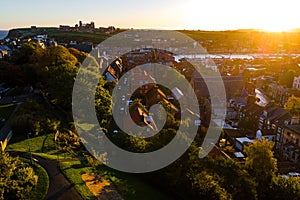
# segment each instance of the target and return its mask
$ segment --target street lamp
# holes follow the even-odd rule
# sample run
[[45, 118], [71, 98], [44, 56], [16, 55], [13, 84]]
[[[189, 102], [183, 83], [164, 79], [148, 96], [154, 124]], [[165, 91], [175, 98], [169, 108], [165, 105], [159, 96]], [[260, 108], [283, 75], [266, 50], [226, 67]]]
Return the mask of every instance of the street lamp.
[[31, 132], [28, 132], [27, 135], [28, 141], [27, 139], [28, 143], [28, 150], [30, 154], [30, 164], [32, 164], [32, 154], [30, 146], [30, 138]]

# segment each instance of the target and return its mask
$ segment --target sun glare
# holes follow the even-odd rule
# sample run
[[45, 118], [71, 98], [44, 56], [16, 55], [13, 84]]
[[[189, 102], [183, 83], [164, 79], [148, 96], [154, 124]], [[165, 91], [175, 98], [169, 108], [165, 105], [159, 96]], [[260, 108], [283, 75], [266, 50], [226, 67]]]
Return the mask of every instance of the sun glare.
[[277, 33], [282, 32], [288, 32], [292, 30], [290, 29], [284, 29], [276, 27], [270, 27], [272, 28], [269, 28], [259, 29], [264, 32], [275, 32], [273, 33], [279, 32]]
[[186, 18], [186, 25], [190, 28], [194, 29], [215, 30], [223, 30], [246, 29], [256, 29], [269, 32], [287, 32], [296, 28], [300, 28], [299, 13], [294, 5], [290, 3], [282, 4], [275, 2], [271, 4], [267, 1], [255, 0], [247, 5], [243, 5], [243, 2], [237, 1], [221, 1], [211, 0], [204, 5], [203, 1], [191, 0], [188, 4], [187, 12], [185, 12]]
[[295, 28], [296, 28], [294, 21], [293, 21], [286, 19], [284, 20], [278, 20], [270, 21], [272, 20], [267, 21], [263, 21], [259, 27], [260, 30], [267, 32], [286, 32], [290, 31]]

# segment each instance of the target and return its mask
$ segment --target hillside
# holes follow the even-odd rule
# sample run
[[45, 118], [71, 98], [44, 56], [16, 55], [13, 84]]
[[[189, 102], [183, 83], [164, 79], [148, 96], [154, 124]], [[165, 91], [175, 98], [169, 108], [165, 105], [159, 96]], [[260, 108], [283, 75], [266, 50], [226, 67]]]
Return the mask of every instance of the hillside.
[[[300, 53], [300, 31], [288, 32], [264, 32], [250, 29], [248, 30], [222, 31], [204, 31], [180, 30], [179, 32], [183, 33], [197, 41], [210, 53], [282, 53]], [[27, 29], [13, 29], [9, 31], [8, 38], [27, 38], [39, 34], [46, 34], [60, 43], [71, 43], [69, 41], [86, 42], [98, 44], [111, 36], [104, 33], [75, 32], [67, 31], [61, 31], [57, 28], [38, 28], [34, 29], [26, 28]], [[125, 30], [119, 30], [120, 32]], [[113, 33], [117, 34], [118, 32]]]

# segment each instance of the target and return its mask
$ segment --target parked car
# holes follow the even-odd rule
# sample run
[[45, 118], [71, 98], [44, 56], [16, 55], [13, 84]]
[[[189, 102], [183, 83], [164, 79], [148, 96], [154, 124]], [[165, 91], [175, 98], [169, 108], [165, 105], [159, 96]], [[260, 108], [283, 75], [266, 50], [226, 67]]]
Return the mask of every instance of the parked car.
[[300, 173], [296, 172], [289, 172], [288, 175], [290, 177], [300, 177]]
[[286, 178], [295, 177], [300, 177], [300, 173], [296, 172], [290, 172], [287, 174], [282, 175], [282, 177]]
[[127, 105], [130, 105], [134, 102], [132, 100], [128, 100], [127, 103]]

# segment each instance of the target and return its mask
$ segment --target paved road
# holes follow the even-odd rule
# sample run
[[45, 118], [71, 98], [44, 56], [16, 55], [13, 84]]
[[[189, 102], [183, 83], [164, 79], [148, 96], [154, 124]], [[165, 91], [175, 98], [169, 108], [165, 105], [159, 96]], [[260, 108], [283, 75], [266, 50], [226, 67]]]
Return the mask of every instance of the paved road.
[[[70, 182], [59, 169], [58, 166], [58, 162], [54, 160], [47, 160], [35, 155], [33, 155], [33, 157], [36, 161], [38, 163], [43, 167], [45, 168], [48, 174], [50, 181], [49, 186], [48, 193], [45, 199], [48, 200], [81, 200], [83, 199], [77, 191], [74, 186], [74, 184], [70, 183]], [[29, 158], [29, 154], [24, 152], [8, 152], [13, 156], [18, 156], [22, 157]]]
[[[3, 97], [0, 101], [1, 106], [2, 105], [4, 104], [8, 104], [13, 103], [14, 97], [12, 96], [7, 96]], [[23, 102], [32, 97], [28, 94], [22, 94], [24, 95], [16, 96], [15, 99], [15, 103], [18, 102]]]
[[18, 110], [20, 106], [20, 102], [16, 107], [13, 112], [9, 118], [5, 123], [5, 125], [1, 128], [0, 133], [0, 141], [4, 141], [7, 138], [8, 134], [11, 130], [11, 126], [10, 122], [13, 117], [15, 112], [17, 111], [15, 110]]
[[29, 94], [22, 94], [24, 95], [16, 96], [13, 103], [13, 97], [11, 96], [6, 96], [1, 99], [0, 100], [0, 105], [10, 104], [12, 103], [17, 104], [16, 108], [15, 109], [0, 131], [0, 141], [1, 141], [5, 140], [7, 136], [11, 129], [10, 122], [10, 121], [13, 117], [13, 116], [17, 109], [18, 110], [22, 102], [26, 101], [28, 99], [33, 97]]

